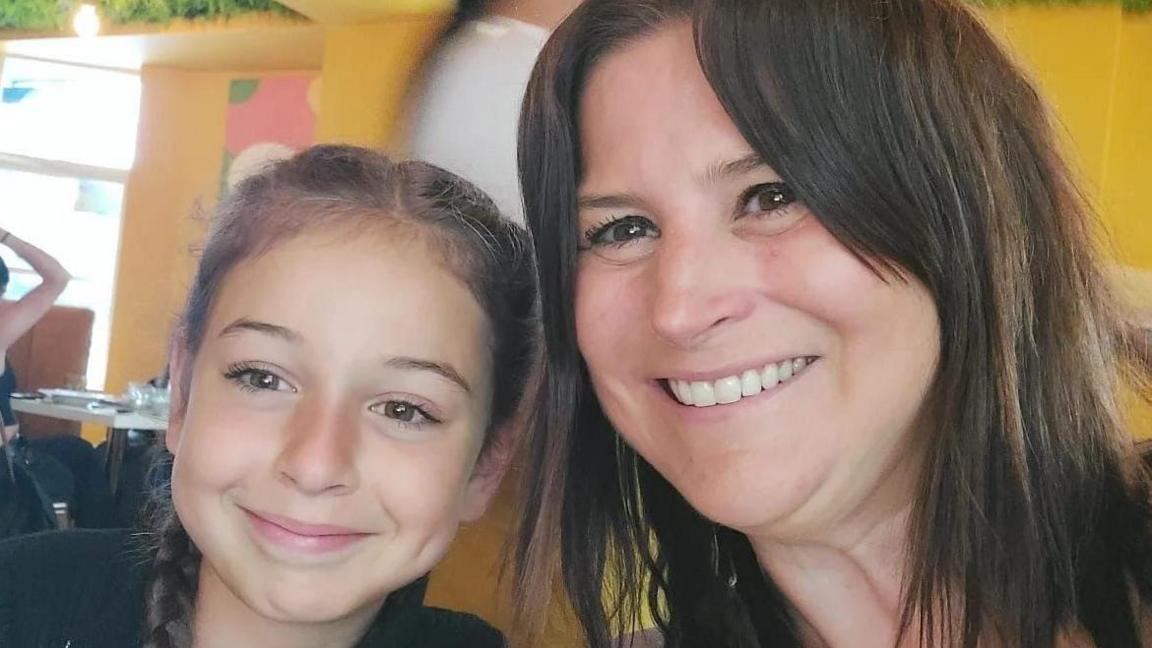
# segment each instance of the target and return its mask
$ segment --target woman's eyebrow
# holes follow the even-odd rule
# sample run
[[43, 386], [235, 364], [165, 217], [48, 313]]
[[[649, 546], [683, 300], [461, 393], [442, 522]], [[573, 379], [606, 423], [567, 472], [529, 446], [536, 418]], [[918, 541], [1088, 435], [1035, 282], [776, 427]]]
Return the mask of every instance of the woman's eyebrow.
[[641, 207], [644, 201], [632, 194], [625, 193], [623, 194], [592, 194], [579, 196], [577, 204], [578, 209], [612, 209]]
[[738, 159], [715, 163], [709, 166], [701, 179], [710, 184], [744, 175], [767, 165], [758, 154], [753, 153]]

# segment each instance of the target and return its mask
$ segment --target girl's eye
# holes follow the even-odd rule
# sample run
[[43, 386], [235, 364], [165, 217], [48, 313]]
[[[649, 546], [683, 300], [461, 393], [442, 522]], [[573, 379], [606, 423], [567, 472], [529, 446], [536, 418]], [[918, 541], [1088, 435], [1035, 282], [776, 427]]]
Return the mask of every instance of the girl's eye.
[[586, 246], [593, 247], [611, 245], [622, 245], [646, 237], [658, 237], [659, 231], [651, 221], [644, 217], [636, 215], [628, 215], [628, 216], [613, 218], [586, 231], [584, 235]]
[[418, 426], [441, 423], [441, 421], [430, 415], [426, 409], [409, 401], [401, 400], [389, 400], [370, 407], [370, 410], [403, 424]]
[[782, 182], [772, 182], [757, 185], [748, 189], [742, 197], [742, 215], [750, 215], [773, 212], [793, 204], [797, 199], [789, 186]]
[[296, 388], [276, 374], [269, 370], [255, 367], [244, 363], [240, 363], [230, 367], [224, 376], [241, 388], [250, 391], [277, 391], [295, 393]]

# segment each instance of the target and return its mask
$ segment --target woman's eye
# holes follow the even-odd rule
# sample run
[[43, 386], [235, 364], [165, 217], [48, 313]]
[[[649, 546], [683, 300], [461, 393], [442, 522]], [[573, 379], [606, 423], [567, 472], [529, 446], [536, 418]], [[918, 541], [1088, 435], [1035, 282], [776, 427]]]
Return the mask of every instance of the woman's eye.
[[757, 185], [749, 189], [743, 196], [743, 215], [752, 215], [762, 213], [769, 213], [790, 205], [796, 201], [795, 196], [790, 187], [782, 182], [773, 182]]
[[411, 402], [402, 400], [390, 400], [371, 406], [371, 410], [388, 418], [405, 424], [421, 426], [430, 423], [440, 423], [440, 421], [430, 415], [424, 408]]
[[272, 391], [295, 392], [296, 388], [276, 374], [268, 370], [241, 365], [230, 367], [224, 377], [246, 390], [253, 391]]
[[748, 189], [740, 198], [735, 219], [743, 231], [763, 235], [777, 235], [788, 231], [799, 223], [804, 221], [809, 212], [797, 198], [789, 186], [782, 182], [770, 182], [756, 185]]
[[655, 237], [659, 235], [657, 228], [648, 219], [641, 216], [631, 215], [613, 219], [587, 230], [584, 236], [586, 244], [590, 247], [610, 245], [622, 245], [638, 239], [649, 237]]

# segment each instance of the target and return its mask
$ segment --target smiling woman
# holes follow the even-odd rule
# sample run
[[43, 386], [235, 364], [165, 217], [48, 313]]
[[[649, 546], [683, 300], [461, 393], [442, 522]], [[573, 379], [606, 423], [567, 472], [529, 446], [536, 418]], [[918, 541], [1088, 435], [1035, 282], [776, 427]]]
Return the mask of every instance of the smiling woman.
[[1152, 399], [1152, 361], [1111, 289], [1093, 241], [1094, 217], [1075, 185], [1040, 95], [971, 11], [955, 0], [588, 0], [555, 31], [533, 72], [521, 122], [519, 161], [527, 215], [536, 245], [546, 346], [518, 552], [521, 617], [533, 620], [549, 595], [555, 557], [592, 647], [623, 645], [643, 601], [652, 609], [666, 646], [884, 648], [921, 646], [1030, 648], [1138, 646], [1152, 631], [1152, 526], [1148, 482], [1120, 404], [1127, 390]]
[[[219, 210], [174, 341], [172, 357], [173, 405], [165, 444], [174, 456], [170, 502], [160, 494], [151, 545], [132, 552], [126, 535], [74, 533], [0, 548], [0, 610], [0, 645], [63, 645], [71, 639], [92, 646], [185, 646], [197, 645], [394, 647], [420, 645], [478, 647], [503, 645], [499, 633], [473, 616], [421, 607], [425, 576], [444, 555], [460, 523], [480, 517], [503, 473], [507, 433], [535, 356], [534, 292], [524, 231], [499, 216], [489, 199], [457, 176], [420, 162], [393, 163], [379, 154], [348, 147], [317, 147], [271, 167], [237, 186]], [[48, 547], [69, 573], [45, 582], [24, 571], [23, 565], [44, 564]], [[75, 607], [64, 624], [49, 611]], [[88, 556], [81, 565], [67, 562], [71, 555]], [[60, 600], [69, 591], [84, 597]]]

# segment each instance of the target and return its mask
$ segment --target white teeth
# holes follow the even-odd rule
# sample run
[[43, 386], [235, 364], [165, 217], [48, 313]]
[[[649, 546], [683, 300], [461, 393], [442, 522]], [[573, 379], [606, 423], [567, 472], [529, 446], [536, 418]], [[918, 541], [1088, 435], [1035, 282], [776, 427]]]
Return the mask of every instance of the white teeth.
[[766, 365], [762, 370], [748, 369], [738, 376], [728, 376], [713, 382], [695, 381], [668, 380], [668, 386], [677, 400], [683, 404], [704, 407], [734, 403], [744, 398], [754, 396], [765, 390], [771, 389], [805, 370], [812, 362], [806, 357], [800, 357]]
[[734, 403], [742, 398], [741, 390], [742, 386], [741, 378], [733, 376], [721, 379], [714, 383], [716, 399], [718, 403], [723, 404]]
[[761, 375], [761, 381], [762, 389], [766, 390], [774, 387], [780, 382], [779, 373], [779, 368], [777, 364], [768, 364], [765, 367]]
[[782, 382], [786, 381], [793, 376], [794, 366], [791, 361], [784, 361], [779, 364], [779, 380]]
[[683, 403], [690, 405], [692, 404], [692, 392], [690, 383], [682, 381], [674, 381], [677, 386], [678, 384], [680, 399]]
[[699, 407], [711, 406], [717, 404], [714, 387], [712, 383], [699, 381], [691, 382], [691, 393], [693, 405]]
[[762, 390], [760, 372], [751, 369], [744, 372], [741, 377], [741, 396], [745, 397], [749, 396], [753, 396], [757, 394]]

